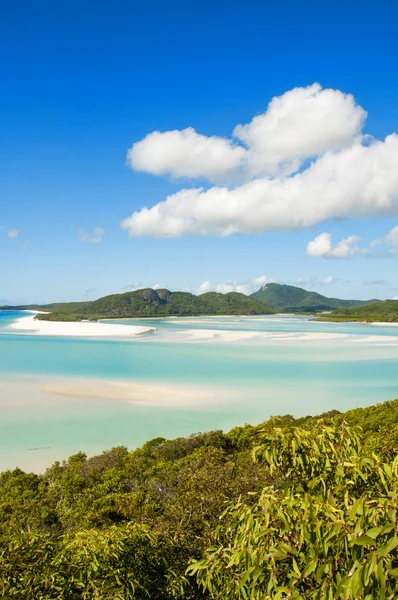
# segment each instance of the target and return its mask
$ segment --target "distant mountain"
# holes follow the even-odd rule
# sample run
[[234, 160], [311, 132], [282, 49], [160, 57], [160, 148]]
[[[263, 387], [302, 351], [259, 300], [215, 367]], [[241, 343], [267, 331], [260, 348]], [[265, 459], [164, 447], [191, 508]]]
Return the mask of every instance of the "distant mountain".
[[276, 311], [260, 302], [243, 294], [232, 292], [225, 294], [210, 292], [198, 296], [185, 292], [171, 292], [166, 289], [155, 290], [147, 288], [121, 294], [117, 294], [106, 296], [94, 301], [50, 304], [37, 308], [50, 312], [48, 314], [37, 315], [40, 320], [61, 320], [72, 321], [84, 319], [141, 317], [160, 316], [239, 315], [250, 315], [271, 314]]
[[363, 306], [373, 304], [379, 300], [360, 301], [358, 300], [344, 300], [333, 298], [329, 298], [315, 292], [311, 292], [298, 287], [274, 283], [268, 283], [259, 290], [251, 295], [251, 297], [262, 302], [268, 306], [278, 310], [285, 310], [293, 312], [300, 312], [323, 311]]
[[345, 322], [359, 321], [362, 322], [389, 322], [394, 323], [398, 322], [398, 300], [387, 300], [385, 301], [379, 301], [373, 304], [354, 308], [338, 310], [329, 315], [325, 315], [322, 320]]

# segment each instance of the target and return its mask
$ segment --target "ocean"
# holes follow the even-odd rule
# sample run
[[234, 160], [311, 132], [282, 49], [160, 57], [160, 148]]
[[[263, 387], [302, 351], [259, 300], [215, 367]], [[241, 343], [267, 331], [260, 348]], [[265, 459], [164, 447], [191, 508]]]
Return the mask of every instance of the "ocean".
[[[28, 470], [42, 471], [55, 460], [62, 460], [79, 450], [91, 455], [118, 445], [134, 448], [155, 437], [171, 438], [212, 429], [227, 429], [247, 422], [256, 424], [274, 415], [290, 413], [296, 416], [321, 413], [331, 409], [345, 410], [398, 397], [398, 328], [356, 324], [316, 323], [306, 317], [277, 315], [257, 317], [217, 317], [122, 320], [117, 323], [155, 327], [156, 331], [129, 340], [49, 337], [41, 337], [9, 329], [9, 325], [25, 313], [0, 311], [0, 470], [18, 467]], [[147, 395], [128, 398], [107, 397], [107, 386], [101, 382], [144, 385]], [[73, 393], [65, 393], [64, 382], [75, 382]], [[49, 382], [54, 384], [52, 391], [42, 391]], [[81, 382], [85, 382], [81, 395], [78, 390]], [[197, 392], [203, 388], [206, 401]]]

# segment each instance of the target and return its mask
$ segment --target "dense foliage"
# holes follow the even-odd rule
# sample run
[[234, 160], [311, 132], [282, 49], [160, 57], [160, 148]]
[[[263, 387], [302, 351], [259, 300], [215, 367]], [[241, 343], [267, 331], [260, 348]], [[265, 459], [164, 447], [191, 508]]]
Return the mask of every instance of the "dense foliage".
[[398, 322], [398, 300], [386, 300], [367, 306], [343, 310], [339, 310], [321, 320], [344, 322], [348, 321], [371, 322]]
[[39, 314], [37, 318], [43, 320], [71, 320], [109, 318], [119, 318], [161, 316], [234, 315], [256, 315], [273, 313], [274, 311], [260, 302], [241, 293], [232, 292], [225, 294], [210, 292], [197, 296], [187, 292], [171, 292], [165, 289], [155, 290], [148, 288], [122, 294], [116, 294], [104, 297], [94, 301], [57, 304], [51, 304], [40, 308], [49, 312], [49, 314]]
[[397, 502], [398, 400], [379, 405], [342, 414], [335, 410], [317, 417], [272, 419], [258, 426], [240, 426], [225, 434], [218, 431], [167, 441], [160, 437], [131, 452], [121, 446], [89, 459], [82, 452], [71, 457], [64, 463], [56, 463], [42, 475], [29, 474], [17, 469], [0, 474], [0, 598], [71, 600], [180, 599], [350, 598], [397, 598], [398, 541]]
[[268, 283], [259, 290], [250, 296], [275, 309], [292, 312], [303, 312], [324, 311], [363, 306], [377, 302], [377, 300], [362, 301], [356, 300], [344, 300], [332, 298], [328, 298], [315, 292], [310, 292], [298, 287], [273, 283]]

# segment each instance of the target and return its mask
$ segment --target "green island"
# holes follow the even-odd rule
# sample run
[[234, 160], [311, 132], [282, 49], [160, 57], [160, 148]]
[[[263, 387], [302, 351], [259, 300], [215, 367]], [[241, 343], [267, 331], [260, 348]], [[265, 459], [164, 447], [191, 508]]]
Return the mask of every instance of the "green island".
[[373, 304], [379, 301], [374, 299], [366, 301], [329, 298], [318, 293], [306, 290], [299, 287], [289, 285], [274, 283], [268, 283], [251, 295], [251, 298], [258, 300], [279, 311], [302, 313], [311, 313], [319, 311], [333, 311], [341, 309], [360, 307]]
[[237, 427], [228, 432], [214, 431], [173, 440], [154, 439], [134, 451], [119, 446], [90, 458], [79, 452], [63, 463], [55, 462], [42, 476], [17, 469], [0, 474], [0, 598], [71, 600], [185, 599], [189, 600], [338, 599], [394, 599], [398, 597], [398, 399], [374, 406], [295, 419], [290, 414], [252, 426]]
[[276, 312], [274, 309], [255, 299], [240, 293], [232, 292], [224, 294], [213, 292], [204, 293], [199, 296], [186, 292], [171, 292], [165, 289], [156, 289], [147, 288], [124, 293], [106, 296], [94, 301], [49, 304], [44, 306], [28, 307], [46, 311], [46, 314], [38, 314], [36, 318], [40, 320], [63, 321], [77, 321], [87, 319], [93, 320], [104, 319], [143, 317], [222, 315], [251, 315], [272, 314]]
[[375, 322], [398, 323], [398, 300], [385, 300], [369, 305], [357, 307], [349, 309], [340, 309], [332, 312], [331, 314], [318, 316], [317, 320], [336, 322], [360, 322], [364, 323]]

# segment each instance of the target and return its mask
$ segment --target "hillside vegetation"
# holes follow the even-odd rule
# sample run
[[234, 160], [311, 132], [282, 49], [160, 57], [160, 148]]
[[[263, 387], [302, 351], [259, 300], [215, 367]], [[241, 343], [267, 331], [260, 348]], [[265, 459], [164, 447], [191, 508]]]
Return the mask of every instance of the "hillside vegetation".
[[315, 292], [310, 292], [298, 287], [273, 283], [268, 283], [259, 290], [251, 295], [252, 298], [256, 299], [273, 308], [281, 311], [300, 312], [326, 311], [361, 306], [378, 302], [377, 300], [362, 301], [356, 300], [344, 300], [326, 297]]
[[232, 292], [225, 294], [210, 292], [197, 296], [187, 292], [171, 292], [165, 289], [155, 290], [148, 288], [120, 294], [109, 295], [94, 301], [71, 303], [50, 304], [39, 308], [51, 312], [47, 314], [41, 314], [36, 317], [42, 320], [71, 320], [109, 318], [119, 318], [161, 316], [235, 315], [249, 315], [272, 314], [274, 310], [260, 302], [243, 294]]
[[326, 321], [351, 322], [349, 321], [370, 322], [398, 322], [398, 300], [388, 300], [369, 305], [345, 310], [339, 310], [330, 315], [321, 318], [320, 320]]
[[28, 600], [166, 600], [331, 599], [394, 599], [398, 597], [398, 486], [398, 400], [342, 414], [335, 410], [318, 417], [294, 418], [288, 415], [256, 426], [245, 425], [224, 433], [216, 431], [168, 441], [160, 437], [131, 452], [121, 446], [89, 459], [81, 452], [49, 468], [44, 475], [27, 474], [18, 469], [0, 474], [0, 598]]

